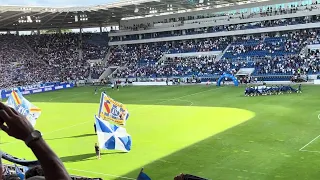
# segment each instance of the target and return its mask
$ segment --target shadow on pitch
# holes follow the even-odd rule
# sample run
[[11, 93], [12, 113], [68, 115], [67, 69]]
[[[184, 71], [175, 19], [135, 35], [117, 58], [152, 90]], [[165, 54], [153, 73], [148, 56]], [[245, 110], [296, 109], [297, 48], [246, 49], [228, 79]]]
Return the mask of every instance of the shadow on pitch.
[[[88, 153], [86, 154], [81, 154], [69, 156], [60, 157], [60, 159], [64, 162], [75, 162], [84, 161], [93, 160], [97, 158], [95, 153]], [[109, 152], [105, 152], [101, 153], [102, 159], [103, 157], [104, 156], [114, 154], [125, 154], [125, 152], [113, 151]]]
[[63, 137], [55, 138], [47, 139], [44, 140], [53, 140], [64, 139], [79, 138], [88, 137], [92, 136], [96, 136], [96, 134], [83, 134], [79, 135], [71, 136]]
[[[220, 175], [229, 172], [232, 167], [220, 167], [225, 165], [228, 160], [240, 159], [246, 157], [246, 159], [248, 154], [240, 151], [244, 148], [243, 147], [252, 145], [247, 139], [247, 137], [243, 139], [241, 135], [249, 129], [256, 118], [255, 116], [253, 119], [237, 125], [220, 133], [214, 135], [205, 139], [159, 159], [157, 159], [148, 164], [146, 164], [126, 174], [122, 175], [124, 177], [128, 177], [132, 178], [137, 177], [142, 167], [144, 168], [144, 172], [148, 174], [152, 179], [172, 179], [177, 175], [181, 173], [192, 174], [202, 177], [212, 179], [223, 179]], [[233, 168], [253, 168], [247, 164], [242, 165], [236, 164]], [[240, 152], [234, 153], [235, 148]], [[260, 135], [255, 135], [258, 140]], [[122, 180], [120, 177], [116, 180]], [[251, 167], [245, 167], [245, 165], [249, 166]]]

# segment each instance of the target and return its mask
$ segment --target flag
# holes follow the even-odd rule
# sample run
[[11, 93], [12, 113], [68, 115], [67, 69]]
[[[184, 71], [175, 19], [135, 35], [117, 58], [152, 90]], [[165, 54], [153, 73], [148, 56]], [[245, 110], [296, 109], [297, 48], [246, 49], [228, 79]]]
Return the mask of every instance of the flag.
[[98, 138], [99, 146], [101, 149], [114, 150], [119, 150], [123, 151], [128, 152], [131, 150], [131, 136], [127, 133], [125, 128], [112, 124], [107, 121], [105, 121], [96, 116], [95, 115], [97, 134]]
[[19, 168], [20, 167], [17, 167], [16, 163], [15, 165], [15, 171], [18, 176], [21, 180], [24, 180], [25, 179], [25, 175], [24, 174]]
[[2, 174], [5, 175], [10, 175], [11, 174], [9, 168], [6, 166], [1, 166], [3, 167], [3, 171]]
[[14, 109], [26, 117], [34, 127], [36, 123], [36, 121], [39, 117], [41, 113], [41, 109], [40, 109], [34, 105], [25, 98], [23, 97], [22, 93], [18, 90], [13, 90], [8, 99], [6, 103], [6, 104]]
[[137, 180], [151, 180], [151, 179], [148, 175], [143, 172], [143, 168], [142, 168], [137, 178]]
[[29, 169], [29, 167], [25, 166], [23, 168], [23, 172], [26, 173]]
[[117, 125], [124, 126], [129, 116], [129, 113], [126, 107], [121, 103], [114, 100], [110, 97], [108, 96], [104, 93], [102, 93], [101, 96], [99, 108], [98, 117], [102, 119], [110, 122]]

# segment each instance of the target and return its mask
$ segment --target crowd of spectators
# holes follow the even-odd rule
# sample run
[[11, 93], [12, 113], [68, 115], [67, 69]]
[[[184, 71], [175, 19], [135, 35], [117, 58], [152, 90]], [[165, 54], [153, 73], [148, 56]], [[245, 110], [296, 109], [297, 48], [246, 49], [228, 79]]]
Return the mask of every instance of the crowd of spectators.
[[82, 41], [79, 38], [79, 34], [68, 33], [70, 34], [45, 34], [41, 35], [19, 36], [10, 34], [2, 35], [0, 37], [1, 44], [0, 51], [0, 72], [1, 78], [0, 85], [0, 89], [6, 88], [10, 88], [23, 85], [29, 85], [41, 82], [77, 80], [83, 80], [88, 78], [91, 72], [96, 77], [98, 73], [102, 73], [103, 69], [100, 65], [90, 67], [90, 65], [87, 60], [103, 59], [107, 51], [107, 36], [103, 39], [98, 37], [103, 37], [99, 34], [87, 33], [83, 34]]
[[[291, 75], [297, 73], [309, 74], [319, 72], [319, 59], [318, 53], [314, 52], [306, 56], [300, 53], [303, 48], [311, 44], [319, 44], [320, 40], [319, 29], [310, 29], [308, 30], [301, 30], [289, 32], [280, 32], [272, 34], [268, 34], [249, 36], [241, 36], [233, 37], [233, 40], [226, 38], [195, 40], [161, 43], [138, 45], [133, 45], [122, 47], [117, 47], [119, 53], [117, 57], [112, 57], [110, 63], [117, 61], [122, 63], [127, 68], [121, 68], [113, 74], [116, 77], [157, 77], [180, 76], [187, 76], [191, 75], [206, 76], [217, 75], [223, 72], [229, 72], [233, 73], [243, 67], [251, 68], [255, 68], [255, 75], [276, 74]], [[230, 46], [225, 51], [224, 56], [218, 61], [210, 62], [213, 57], [200, 56], [194, 57], [160, 59], [164, 54], [209, 51], [223, 51], [230, 43]], [[139, 63], [143, 59], [141, 54], [147, 55], [149, 53], [153, 54], [147, 63]], [[160, 60], [161, 63], [154, 63]], [[128, 47], [132, 50], [127, 51]]]
[[195, 52], [221, 51], [223, 51], [227, 47], [230, 42], [231, 44], [231, 38], [227, 37], [222, 37], [218, 38], [213, 38], [192, 40], [169, 42], [161, 42], [145, 44], [132, 45], [120, 46], [116, 46], [111, 48], [111, 55], [109, 59], [108, 65], [122, 66], [125, 65], [130, 67], [145, 65], [151, 65], [158, 61], [164, 54], [188, 53]]
[[299, 74], [314, 74], [320, 72], [320, 56], [319, 52], [313, 52], [313, 53], [305, 57], [300, 55], [293, 55], [277, 57], [266, 57], [262, 59], [258, 60], [253, 63], [253, 68], [254, 66], [256, 70], [255, 74], [261, 75], [266, 74], [290, 75]]
[[82, 41], [80, 41], [80, 43], [82, 51], [83, 59], [86, 60], [90, 60], [103, 59], [105, 56], [107, 52], [108, 48], [108, 37], [106, 33], [101, 34], [99, 33], [83, 33], [82, 36]]
[[101, 63], [96, 63], [91, 65], [90, 70], [91, 68], [91, 78], [94, 79], [99, 79], [99, 78], [107, 68], [106, 67], [105, 65], [100, 62]]
[[216, 61], [216, 56], [212, 55], [213, 56], [203, 56], [187, 57], [183, 57], [167, 58], [165, 62], [160, 64], [155, 64], [143, 66], [141, 67], [137, 66], [133, 67], [129, 67], [125, 69], [119, 70], [113, 76], [119, 78], [142, 77], [146, 77], [151, 78], [160, 77], [183, 76], [193, 76], [191, 75], [201, 76], [221, 75], [225, 72], [236, 73], [240, 68], [248, 66], [246, 62], [219, 61]]
[[1, 35], [0, 38], [1, 43], [0, 50], [0, 73], [1, 79], [0, 84], [0, 88], [12, 87], [16, 86], [20, 84], [31, 84], [37, 81], [47, 80], [51, 81], [54, 80], [54, 76], [50, 76], [49, 67], [47, 63], [41, 60], [34, 54], [26, 48], [26, 43], [19, 36], [11, 35]]
[[67, 80], [71, 80], [84, 79], [89, 76], [89, 63], [84, 59], [80, 59], [79, 54], [79, 34], [45, 34], [43, 35], [33, 35], [24, 37], [27, 42], [31, 47], [38, 54], [40, 59], [48, 63], [48, 64], [55, 75], [59, 75], [60, 79]]
[[139, 77], [154, 78], [158, 77], [187, 76], [195, 75], [199, 77], [206, 77], [223, 74], [225, 72], [234, 74], [241, 68], [255, 68], [254, 75], [284, 75], [305, 74], [314, 74], [320, 72], [320, 53], [317, 51], [305, 57], [300, 55], [294, 55], [278, 56], [274, 57], [268, 56], [253, 61], [241, 60], [236, 61], [228, 60], [224, 60], [216, 61], [214, 56], [190, 57], [186, 57], [168, 58], [166, 63], [141, 66], [131, 66], [123, 69], [119, 69], [114, 74], [114, 78], [126, 78]]
[[227, 50], [222, 59], [245, 59], [258, 57], [273, 56], [271, 57], [280, 56], [294, 54], [299, 54], [302, 48], [307, 45], [307, 40], [312, 31], [303, 30], [287, 33], [281, 35], [277, 35], [274, 37], [253, 37], [255, 38], [245, 36], [245, 37], [240, 38], [231, 44], [231, 46]]

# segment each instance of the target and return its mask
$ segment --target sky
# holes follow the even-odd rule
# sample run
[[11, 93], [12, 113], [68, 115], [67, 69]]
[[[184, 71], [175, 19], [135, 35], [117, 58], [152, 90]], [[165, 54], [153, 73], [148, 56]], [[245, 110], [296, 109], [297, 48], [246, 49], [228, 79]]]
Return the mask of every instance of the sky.
[[69, 6], [89, 6], [105, 4], [111, 3], [119, 1], [120, 0], [0, 0], [0, 5], [18, 5], [37, 6], [58, 7]]

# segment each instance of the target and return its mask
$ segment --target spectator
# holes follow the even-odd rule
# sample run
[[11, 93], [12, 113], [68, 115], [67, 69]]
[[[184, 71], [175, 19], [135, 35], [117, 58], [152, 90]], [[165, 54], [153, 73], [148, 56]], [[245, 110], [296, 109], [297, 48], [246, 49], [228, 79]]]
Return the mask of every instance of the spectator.
[[45, 178], [47, 180], [67, 180], [71, 179], [64, 166], [60, 159], [57, 156], [50, 148], [41, 136], [39, 132], [34, 130], [31, 124], [25, 118], [25, 117], [20, 114], [13, 109], [7, 106], [0, 102], [0, 113], [1, 129], [9, 135], [17, 139], [24, 141], [26, 144], [33, 152], [39, 161], [44, 172]]
[[37, 176], [44, 176], [44, 173], [42, 168], [40, 167], [42, 166], [37, 166], [33, 167], [30, 169], [25, 173], [25, 177], [26, 179]]

